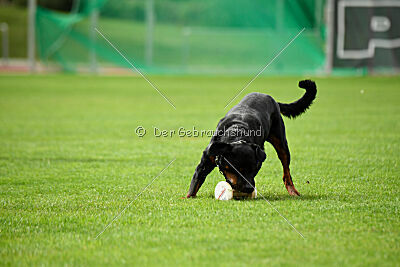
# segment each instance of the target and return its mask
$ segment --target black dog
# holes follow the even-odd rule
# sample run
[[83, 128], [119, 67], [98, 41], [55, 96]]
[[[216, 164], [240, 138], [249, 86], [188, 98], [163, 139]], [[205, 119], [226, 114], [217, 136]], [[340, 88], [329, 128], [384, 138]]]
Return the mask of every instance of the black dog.
[[298, 100], [289, 104], [283, 104], [275, 101], [271, 96], [260, 93], [251, 93], [247, 95], [220, 120], [210, 143], [204, 151], [201, 161], [197, 167], [193, 176], [187, 197], [194, 197], [205, 180], [206, 176], [217, 166], [233, 189], [245, 193], [251, 193], [255, 184], [254, 178], [260, 169], [263, 161], [267, 158], [264, 149], [264, 142], [267, 141], [273, 145], [283, 166], [283, 180], [287, 190], [290, 195], [300, 195], [294, 186], [289, 168], [290, 162], [290, 155], [285, 133], [285, 127], [281, 114], [290, 118], [294, 118], [305, 112], [312, 103], [316, 96], [316, 86], [314, 82], [310, 80], [304, 80], [299, 82], [299, 87], [305, 89], [306, 93]]

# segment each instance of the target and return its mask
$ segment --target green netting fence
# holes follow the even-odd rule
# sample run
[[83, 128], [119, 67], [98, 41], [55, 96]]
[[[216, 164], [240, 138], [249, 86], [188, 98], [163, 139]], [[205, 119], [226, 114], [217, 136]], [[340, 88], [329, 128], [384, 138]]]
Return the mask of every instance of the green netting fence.
[[325, 29], [324, 14], [325, 0], [271, 0], [267, 1], [255, 0], [251, 1], [239, 0], [120, 0], [75, 0], [70, 13], [63, 13], [38, 7], [36, 15], [36, 32], [39, 56], [42, 61], [50, 66], [59, 66], [66, 71], [82, 71], [125, 68], [130, 68], [129, 64], [94, 30], [94, 26], [117, 47], [136, 67], [149, 73], [167, 73], [188, 74], [192, 73], [241, 74], [257, 72], [271, 60], [286, 44], [304, 28], [305, 30], [268, 68], [265, 74], [290, 74], [315, 73], [323, 70], [325, 62]]

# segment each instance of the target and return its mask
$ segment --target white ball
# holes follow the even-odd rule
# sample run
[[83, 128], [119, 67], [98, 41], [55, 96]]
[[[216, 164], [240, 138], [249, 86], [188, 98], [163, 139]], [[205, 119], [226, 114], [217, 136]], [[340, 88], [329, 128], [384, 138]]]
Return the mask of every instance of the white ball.
[[233, 192], [232, 188], [229, 183], [228, 183], [225, 181], [220, 181], [215, 188], [215, 198], [219, 200], [231, 200], [233, 197]]

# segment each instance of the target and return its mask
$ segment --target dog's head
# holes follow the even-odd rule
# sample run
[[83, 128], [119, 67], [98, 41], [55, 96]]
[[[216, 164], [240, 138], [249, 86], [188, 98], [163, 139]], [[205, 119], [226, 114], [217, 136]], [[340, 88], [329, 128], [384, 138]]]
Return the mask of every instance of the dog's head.
[[266, 159], [266, 155], [262, 148], [258, 145], [241, 141], [240, 142], [230, 143], [216, 142], [211, 144], [209, 148], [209, 155], [215, 157], [216, 157], [216, 164], [218, 165], [220, 172], [224, 175], [227, 182], [231, 184], [232, 188], [241, 192], [250, 193], [254, 190], [255, 184], [254, 179], [261, 167], [262, 163]]

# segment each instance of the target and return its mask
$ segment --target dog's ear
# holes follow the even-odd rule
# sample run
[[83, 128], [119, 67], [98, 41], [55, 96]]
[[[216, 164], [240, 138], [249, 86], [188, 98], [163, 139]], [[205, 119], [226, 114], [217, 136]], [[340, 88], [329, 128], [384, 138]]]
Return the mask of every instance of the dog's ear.
[[258, 145], [256, 144], [252, 144], [252, 145], [255, 149], [255, 151], [257, 159], [261, 161], [262, 162], [264, 162], [266, 158], [266, 154], [262, 148]]
[[208, 153], [211, 156], [215, 156], [224, 154], [226, 152], [230, 151], [232, 147], [231, 148], [231, 144], [220, 142], [214, 142], [209, 146]]
[[266, 153], [259, 147], [257, 147], [256, 152], [257, 158], [262, 162], [264, 162], [266, 158]]

